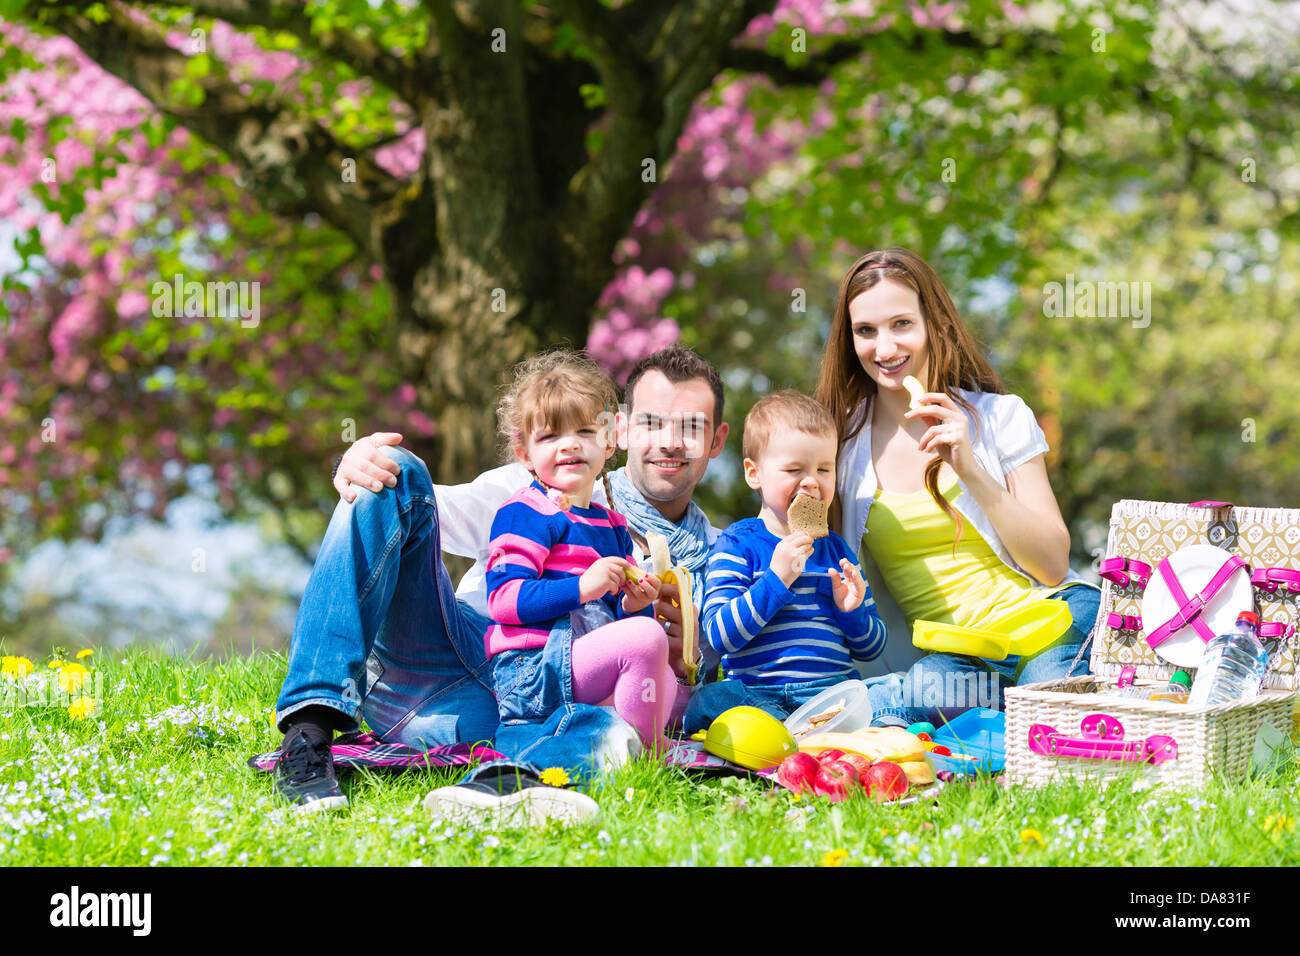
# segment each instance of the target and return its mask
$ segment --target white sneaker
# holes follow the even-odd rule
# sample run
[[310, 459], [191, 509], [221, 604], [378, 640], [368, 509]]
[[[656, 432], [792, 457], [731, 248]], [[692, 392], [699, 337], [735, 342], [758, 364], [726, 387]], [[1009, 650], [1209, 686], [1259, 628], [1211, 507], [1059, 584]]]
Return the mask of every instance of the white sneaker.
[[426, 810], [450, 822], [467, 826], [499, 828], [540, 826], [551, 819], [567, 825], [586, 821], [598, 816], [601, 810], [593, 799], [577, 791], [544, 785], [531, 771], [513, 764], [485, 764], [456, 786], [438, 788], [426, 795], [423, 804]]

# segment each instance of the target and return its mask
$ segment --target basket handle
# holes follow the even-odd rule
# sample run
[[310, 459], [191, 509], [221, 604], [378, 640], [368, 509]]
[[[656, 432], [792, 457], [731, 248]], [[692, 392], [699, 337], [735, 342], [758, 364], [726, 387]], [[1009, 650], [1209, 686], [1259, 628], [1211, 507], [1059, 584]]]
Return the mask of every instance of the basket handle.
[[1123, 741], [1123, 726], [1119, 720], [1109, 715], [1099, 713], [1087, 716], [1080, 723], [1081, 738], [1069, 738], [1046, 724], [1034, 724], [1029, 728], [1028, 741], [1030, 751], [1045, 756], [1065, 756], [1095, 759], [1159, 764], [1177, 759], [1177, 746], [1174, 738], [1166, 735], [1152, 735], [1143, 740]]

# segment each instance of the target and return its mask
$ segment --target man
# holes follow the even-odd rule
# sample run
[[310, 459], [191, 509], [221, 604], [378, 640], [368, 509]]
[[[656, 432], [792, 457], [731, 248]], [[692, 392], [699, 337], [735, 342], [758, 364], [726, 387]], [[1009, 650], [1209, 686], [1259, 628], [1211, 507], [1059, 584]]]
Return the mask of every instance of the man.
[[[340, 460], [333, 480], [343, 499], [335, 511], [304, 594], [291, 644], [288, 673], [276, 707], [276, 722], [286, 736], [276, 771], [276, 790], [303, 809], [323, 809], [347, 803], [335, 780], [329, 746], [334, 731], [354, 729], [362, 716], [381, 739], [424, 747], [496, 738], [494, 747], [518, 761], [568, 767], [625, 759], [635, 735], [611, 710], [579, 704], [568, 705], [543, 725], [499, 726], [482, 639], [488, 628], [485, 575], [490, 527], [497, 507], [531, 480], [518, 462], [491, 470], [466, 485], [435, 486], [423, 461], [397, 445], [400, 434], [378, 433], [355, 443]], [[628, 378], [625, 408], [616, 417], [619, 446], [628, 451], [628, 464], [610, 475], [615, 507], [627, 518], [643, 564], [648, 558], [646, 532], [666, 533], [674, 561], [696, 571], [702, 588], [704, 560], [717, 533], [691, 498], [710, 461], [721, 453], [727, 435], [721, 381], [715, 369], [689, 349], [674, 345], [641, 361]], [[665, 588], [655, 612], [665, 623], [674, 670], [683, 675], [681, 613], [672, 607], [673, 588]], [[443, 550], [476, 560], [454, 592], [441, 556]], [[592, 500], [607, 504], [601, 482]]]

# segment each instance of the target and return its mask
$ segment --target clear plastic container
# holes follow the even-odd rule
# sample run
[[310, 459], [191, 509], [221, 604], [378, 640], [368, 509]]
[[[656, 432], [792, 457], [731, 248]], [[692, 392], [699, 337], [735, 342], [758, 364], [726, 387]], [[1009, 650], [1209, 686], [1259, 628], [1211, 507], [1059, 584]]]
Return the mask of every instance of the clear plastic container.
[[1175, 672], [1168, 683], [1149, 685], [1131, 685], [1107, 693], [1103, 696], [1130, 699], [1143, 699], [1179, 703], [1187, 702], [1192, 681], [1187, 671], [1180, 670]]
[[1188, 704], [1192, 706], [1211, 706], [1249, 699], [1258, 696], [1268, 664], [1268, 653], [1257, 635], [1259, 617], [1252, 612], [1243, 612], [1238, 615], [1235, 630], [1219, 635], [1208, 642], [1189, 695]]
[[[797, 738], [810, 732], [846, 732], [869, 727], [873, 714], [867, 687], [861, 680], [850, 679], [827, 689], [794, 711], [785, 722], [787, 729]], [[813, 725], [812, 718], [826, 718]]]

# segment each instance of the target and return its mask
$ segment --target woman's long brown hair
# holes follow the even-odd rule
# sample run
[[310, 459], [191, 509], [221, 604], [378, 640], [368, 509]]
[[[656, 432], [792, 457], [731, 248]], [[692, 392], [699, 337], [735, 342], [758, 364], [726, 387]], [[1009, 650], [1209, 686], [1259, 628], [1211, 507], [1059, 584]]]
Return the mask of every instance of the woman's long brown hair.
[[[1005, 387], [984, 357], [934, 270], [916, 254], [901, 248], [893, 247], [863, 255], [851, 266], [840, 283], [815, 398], [829, 410], [836, 423], [840, 449], [866, 425], [865, 413], [854, 416], [854, 412], [876, 394], [876, 384], [864, 369], [854, 347], [848, 306], [856, 297], [885, 279], [902, 283], [917, 293], [927, 334], [928, 381], [923, 383], [927, 391], [945, 393], [975, 421], [978, 436], [979, 422], [972, 405], [957, 393], [957, 389], [1005, 394]], [[938, 474], [944, 459], [936, 455], [925, 467], [924, 484], [932, 499], [957, 525], [954, 550], [962, 535], [963, 519], [938, 489]], [[835, 524], [839, 521], [840, 500], [835, 499]]]

